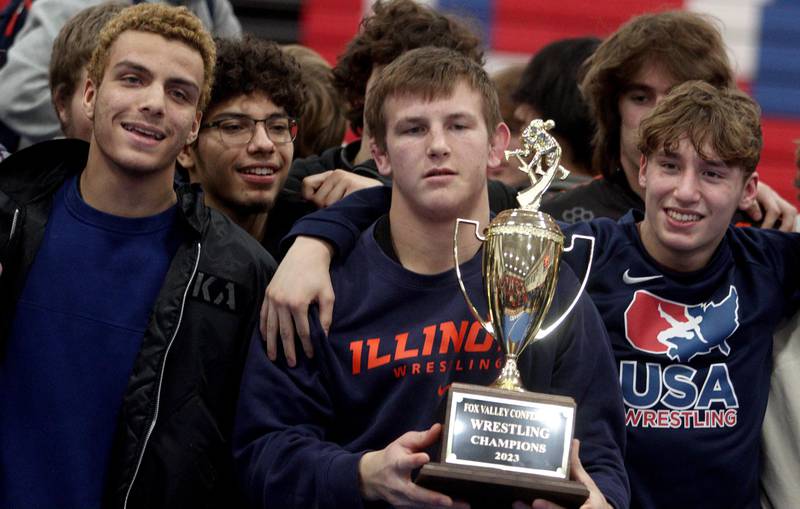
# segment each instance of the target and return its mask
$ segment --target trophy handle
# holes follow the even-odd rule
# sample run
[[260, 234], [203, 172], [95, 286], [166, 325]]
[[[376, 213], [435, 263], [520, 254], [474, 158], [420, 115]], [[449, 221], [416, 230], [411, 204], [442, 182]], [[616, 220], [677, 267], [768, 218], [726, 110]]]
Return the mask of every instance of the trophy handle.
[[577, 234], [573, 234], [571, 240], [569, 247], [563, 249], [563, 252], [570, 252], [575, 246], [575, 239], [578, 238], [589, 241], [590, 246], [587, 269], [577, 293], [570, 305], [563, 314], [550, 325], [539, 330], [534, 339], [539, 340], [544, 338], [556, 329], [567, 317], [577, 303], [583, 293], [589, 278], [593, 261], [593, 255], [595, 243], [595, 237]]
[[478, 221], [458, 218], [455, 224], [453, 249], [455, 268], [457, 279], [460, 289], [465, 299], [468, 308], [473, 316], [490, 335], [495, 336], [495, 333], [493, 325], [480, 316], [480, 315], [469, 297], [462, 279], [459, 263], [458, 248], [458, 241], [459, 225], [462, 223], [474, 225], [476, 238], [482, 242], [485, 242], [486, 238], [479, 233], [480, 224]]

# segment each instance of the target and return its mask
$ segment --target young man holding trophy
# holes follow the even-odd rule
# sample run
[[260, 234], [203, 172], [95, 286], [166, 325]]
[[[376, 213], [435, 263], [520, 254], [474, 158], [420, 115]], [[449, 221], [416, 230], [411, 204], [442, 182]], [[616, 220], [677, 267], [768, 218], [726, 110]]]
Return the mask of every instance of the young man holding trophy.
[[[423, 48], [408, 52], [386, 68], [377, 79], [366, 105], [368, 127], [375, 138], [373, 154], [380, 170], [394, 179], [391, 210], [361, 235], [353, 252], [336, 263], [330, 272], [338, 299], [330, 331], [323, 331], [316, 316], [312, 317], [313, 358], [299, 358], [297, 368], [289, 368], [281, 355], [274, 364], [264, 357], [260, 337], [254, 337], [240, 397], [234, 451], [247, 495], [255, 505], [265, 507], [356, 507], [376, 505], [450, 507], [461, 504], [458, 492], [451, 497], [414, 485], [411, 473], [431, 460], [438, 445], [445, 396], [452, 382], [466, 382], [485, 386], [497, 378], [503, 365], [503, 351], [470, 312], [459, 293], [453, 258], [453, 225], [460, 216], [486, 223], [490, 220], [485, 166], [498, 163], [510, 135], [498, 112], [496, 92], [482, 67], [449, 49]], [[517, 360], [525, 388], [572, 397], [578, 406], [573, 428], [582, 445], [573, 449], [569, 471], [590, 490], [585, 507], [627, 507], [628, 489], [621, 456], [624, 440], [620, 394], [608, 340], [595, 308], [583, 295], [551, 338], [533, 343]], [[481, 273], [482, 245], [472, 232], [463, 231], [456, 240], [462, 281], [484, 313], [487, 305]], [[502, 441], [486, 448], [510, 458], [525, 449], [542, 448], [531, 429], [513, 428]], [[569, 268], [562, 265], [551, 306], [559, 315], [564, 313], [579, 290], [577, 280]]]

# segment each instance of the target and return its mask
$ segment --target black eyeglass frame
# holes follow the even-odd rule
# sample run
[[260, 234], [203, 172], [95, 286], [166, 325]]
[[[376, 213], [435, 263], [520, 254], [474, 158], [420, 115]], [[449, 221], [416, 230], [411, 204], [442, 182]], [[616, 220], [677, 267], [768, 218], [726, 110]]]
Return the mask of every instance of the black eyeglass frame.
[[[255, 135], [256, 126], [260, 123], [264, 123], [265, 132], [270, 141], [276, 144], [286, 144], [294, 142], [299, 131], [298, 123], [296, 118], [286, 115], [273, 114], [269, 116], [261, 119], [257, 119], [244, 115], [236, 115], [216, 120], [206, 124], [201, 124], [200, 129], [208, 129], [212, 128], [217, 130], [220, 140], [224, 145], [234, 147], [244, 146], [250, 143]], [[217, 128], [223, 123], [232, 120], [241, 120], [246, 119], [254, 123], [250, 134], [250, 138], [245, 142], [233, 145], [226, 142], [222, 131]], [[274, 119], [284, 119], [288, 119], [291, 139], [287, 141], [276, 141], [270, 135], [267, 122]]]

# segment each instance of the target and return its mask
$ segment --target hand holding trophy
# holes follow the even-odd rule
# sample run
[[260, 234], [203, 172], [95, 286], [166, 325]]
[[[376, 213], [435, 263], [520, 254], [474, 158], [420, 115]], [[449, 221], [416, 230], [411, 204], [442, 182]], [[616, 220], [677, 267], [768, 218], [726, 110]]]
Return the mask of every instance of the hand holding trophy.
[[[504, 507], [516, 500], [531, 502], [537, 498], [543, 498], [567, 507], [577, 507], [586, 500], [589, 491], [581, 483], [569, 480], [569, 457], [575, 418], [575, 402], [569, 397], [528, 392], [523, 389], [517, 363], [518, 357], [528, 345], [547, 336], [560, 325], [578, 301], [589, 275], [588, 269], [577, 294], [565, 312], [548, 327], [542, 325], [555, 293], [561, 253], [573, 247], [563, 248], [564, 238], [553, 218], [538, 210], [543, 195], [555, 177], [566, 178], [569, 172], [559, 164], [561, 149], [548, 130], [555, 126], [553, 121], [536, 119], [522, 132], [522, 148], [506, 152], [506, 160], [516, 156], [521, 164], [519, 169], [530, 175], [532, 186], [517, 194], [521, 207], [499, 213], [478, 239], [484, 242], [482, 269], [489, 317], [481, 317], [467, 293], [459, 270], [457, 240], [460, 223], [478, 225], [477, 221], [457, 219], [454, 237], [454, 254], [459, 285], [473, 315], [502, 347], [507, 359], [499, 377], [491, 387], [454, 383], [449, 391], [444, 429], [441, 462], [425, 464], [416, 480], [419, 484], [470, 502], [473, 507]], [[593, 238], [577, 236], [590, 241], [593, 249]]]

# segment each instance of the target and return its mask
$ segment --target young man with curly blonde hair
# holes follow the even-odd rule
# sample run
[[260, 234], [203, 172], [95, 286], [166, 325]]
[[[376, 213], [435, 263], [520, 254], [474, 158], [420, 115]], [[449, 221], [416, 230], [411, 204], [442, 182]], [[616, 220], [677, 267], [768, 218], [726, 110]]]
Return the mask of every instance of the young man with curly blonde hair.
[[189, 186], [172, 188], [176, 157], [185, 144], [195, 140], [213, 82], [215, 47], [210, 35], [187, 9], [142, 3], [123, 10], [102, 29], [82, 89], [82, 109], [93, 125], [89, 144], [79, 140], [53, 140], [27, 148], [4, 161], [0, 170], [0, 310], [0, 507], [145, 508], [237, 505], [229, 449], [233, 412], [246, 346], [256, 319], [257, 301], [275, 264], [256, 242], [222, 215], [204, 206], [198, 190]]

